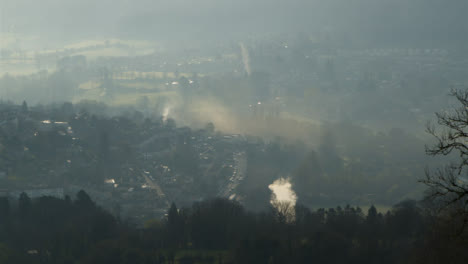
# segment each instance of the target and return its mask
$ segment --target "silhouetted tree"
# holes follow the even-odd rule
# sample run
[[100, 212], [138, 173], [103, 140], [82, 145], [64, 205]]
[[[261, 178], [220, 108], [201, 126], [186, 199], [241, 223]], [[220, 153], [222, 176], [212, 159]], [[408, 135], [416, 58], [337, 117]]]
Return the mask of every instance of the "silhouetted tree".
[[19, 213], [22, 218], [24, 219], [29, 213], [31, 206], [31, 200], [29, 196], [24, 192], [23, 191], [20, 195], [18, 202]]
[[95, 206], [94, 202], [92, 201], [90, 197], [84, 190], [81, 190], [77, 193], [75, 203], [78, 207], [89, 208], [91, 208]]
[[311, 202], [313, 194], [318, 195], [317, 191], [320, 191], [323, 186], [323, 171], [318, 159], [316, 151], [311, 151], [306, 157], [295, 171], [292, 176], [292, 180], [294, 191], [298, 194], [299, 200], [305, 204], [308, 204], [310, 200]]
[[29, 110], [28, 106], [26, 102], [27, 101], [23, 101], [22, 105], [21, 110], [23, 113], [27, 113]]
[[433, 124], [427, 124], [427, 130], [436, 140], [436, 144], [426, 148], [426, 153], [432, 156], [455, 154], [459, 157], [459, 161], [448, 166], [431, 171], [426, 171], [426, 178], [420, 181], [425, 184], [430, 188], [428, 194], [429, 198], [433, 199], [445, 209], [447, 209], [459, 217], [463, 218], [462, 230], [468, 223], [468, 182], [465, 177], [468, 172], [468, 89], [462, 90], [454, 90], [449, 94], [456, 99], [460, 106], [449, 111], [436, 113], [437, 123], [445, 129], [439, 132]]
[[0, 197], [0, 221], [8, 217], [10, 212], [10, 208], [9, 199], [6, 197]]
[[176, 247], [180, 247], [183, 242], [184, 238], [184, 221], [183, 217], [179, 212], [175, 204], [176, 203], [172, 203], [170, 208], [168, 212], [167, 226], [168, 236], [168, 241], [171, 246]]

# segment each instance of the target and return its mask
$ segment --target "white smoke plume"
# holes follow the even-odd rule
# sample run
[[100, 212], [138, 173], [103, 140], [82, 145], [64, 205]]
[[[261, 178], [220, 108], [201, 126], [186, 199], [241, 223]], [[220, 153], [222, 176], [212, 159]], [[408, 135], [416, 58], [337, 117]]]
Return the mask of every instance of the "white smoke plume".
[[240, 42], [239, 45], [240, 45], [242, 58], [244, 64], [245, 70], [249, 76], [250, 75], [251, 75], [250, 59], [248, 50], [245, 45], [244, 43]]

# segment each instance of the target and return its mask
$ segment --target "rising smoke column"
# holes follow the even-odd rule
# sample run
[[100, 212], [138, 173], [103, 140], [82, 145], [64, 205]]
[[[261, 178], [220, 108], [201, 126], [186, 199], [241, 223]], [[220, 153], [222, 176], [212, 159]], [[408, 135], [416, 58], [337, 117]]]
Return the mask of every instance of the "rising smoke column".
[[272, 192], [272, 202], [277, 201], [288, 202], [295, 206], [297, 199], [296, 193], [292, 190], [292, 185], [289, 178], [285, 179], [286, 178], [282, 178], [278, 179], [268, 186], [269, 188]]
[[285, 221], [291, 222], [295, 220], [295, 207], [297, 200], [297, 196], [293, 189], [292, 190], [292, 185], [289, 178], [280, 178], [275, 181], [267, 187], [272, 191], [270, 203], [278, 212], [282, 214], [286, 217]]
[[241, 50], [242, 60], [246, 71], [248, 75], [251, 75], [250, 59], [248, 50], [243, 42], [241, 42], [239, 43]]

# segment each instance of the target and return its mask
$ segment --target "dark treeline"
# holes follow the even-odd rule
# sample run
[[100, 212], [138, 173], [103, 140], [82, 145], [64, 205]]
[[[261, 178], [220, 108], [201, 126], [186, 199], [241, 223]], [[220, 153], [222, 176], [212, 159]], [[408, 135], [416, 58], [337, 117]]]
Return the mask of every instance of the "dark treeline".
[[403, 263], [466, 263], [468, 256], [466, 249], [466, 233], [456, 233], [457, 220], [452, 218], [448, 221], [433, 213], [430, 205], [409, 200], [398, 204], [386, 213], [379, 212], [372, 206], [365, 213], [361, 208], [349, 206], [314, 210], [298, 205], [292, 210], [289, 204], [283, 204], [261, 213], [251, 213], [235, 202], [224, 199], [207, 200], [195, 203], [189, 208], [178, 209], [173, 203], [165, 219], [146, 222], [145, 228], [132, 227], [98, 207], [84, 191], [80, 191], [74, 200], [67, 196], [63, 199], [44, 197], [32, 200], [24, 193], [16, 200], [0, 199], [0, 263], [206, 263]]

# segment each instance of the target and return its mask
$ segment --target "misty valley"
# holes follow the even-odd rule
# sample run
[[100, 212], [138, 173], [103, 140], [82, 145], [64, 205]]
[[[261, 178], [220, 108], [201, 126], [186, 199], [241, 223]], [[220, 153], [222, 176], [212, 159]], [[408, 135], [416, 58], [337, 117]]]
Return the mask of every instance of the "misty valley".
[[271, 0], [233, 1], [138, 0], [60, 1], [0, 0], [0, 263], [158, 263], [163, 264], [286, 263], [468, 263], [468, 2], [460, 0], [369, 1]]

